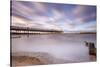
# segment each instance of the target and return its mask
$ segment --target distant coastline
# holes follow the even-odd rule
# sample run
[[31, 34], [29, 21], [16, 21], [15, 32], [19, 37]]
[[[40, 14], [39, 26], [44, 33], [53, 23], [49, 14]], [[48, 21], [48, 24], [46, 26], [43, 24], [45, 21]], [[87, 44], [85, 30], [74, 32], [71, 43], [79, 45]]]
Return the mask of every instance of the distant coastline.
[[96, 34], [96, 32], [80, 32], [80, 34]]

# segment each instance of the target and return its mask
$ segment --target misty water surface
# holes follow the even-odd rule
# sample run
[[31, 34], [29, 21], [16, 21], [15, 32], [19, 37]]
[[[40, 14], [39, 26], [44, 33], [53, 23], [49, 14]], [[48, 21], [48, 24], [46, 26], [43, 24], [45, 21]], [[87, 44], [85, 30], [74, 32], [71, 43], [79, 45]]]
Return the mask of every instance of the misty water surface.
[[12, 38], [12, 52], [46, 52], [57, 58], [70, 60], [75, 61], [89, 61], [89, 56], [88, 51], [89, 51], [87, 46], [85, 45], [84, 41], [94, 42], [96, 45], [96, 35], [94, 34], [50, 34], [48, 35], [29, 35], [29, 37], [26, 35], [11, 35], [14, 36], [21, 36], [21, 38]]

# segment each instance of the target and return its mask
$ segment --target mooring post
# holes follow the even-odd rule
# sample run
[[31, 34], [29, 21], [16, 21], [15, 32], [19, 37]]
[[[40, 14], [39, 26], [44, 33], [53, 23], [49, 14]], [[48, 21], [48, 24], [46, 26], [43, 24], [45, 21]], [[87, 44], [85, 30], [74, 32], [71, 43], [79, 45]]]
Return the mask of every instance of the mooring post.
[[88, 46], [88, 42], [86, 41], [85, 40], [85, 45]]
[[86, 42], [85, 40], [85, 45], [89, 47], [89, 55], [95, 55], [96, 57], [96, 51], [95, 44], [92, 42]]

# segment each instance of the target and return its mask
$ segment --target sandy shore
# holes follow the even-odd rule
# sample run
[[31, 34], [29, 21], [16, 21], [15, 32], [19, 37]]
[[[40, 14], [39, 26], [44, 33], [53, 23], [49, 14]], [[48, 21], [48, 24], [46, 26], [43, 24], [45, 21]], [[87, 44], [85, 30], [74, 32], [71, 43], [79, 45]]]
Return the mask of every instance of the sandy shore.
[[[75, 61], [68, 60], [60, 59], [56, 58], [51, 55], [47, 53], [35, 52], [37, 53], [33, 52], [35, 53], [13, 53], [11, 57], [12, 61], [11, 65], [14, 67], [19, 66], [23, 66], [36, 65], [42, 65], [53, 64], [57, 64], [70, 63], [78, 63]], [[96, 61], [96, 56], [92, 56], [92, 54], [90, 57], [90, 62], [94, 61]], [[89, 62], [89, 61], [87, 61], [85, 62]]]
[[12, 61], [12, 66], [22, 66], [35, 65], [41, 65], [54, 64], [68, 63], [74, 63], [74, 61], [67, 60], [56, 58], [51, 55], [47, 53], [35, 52], [37, 53], [13, 53], [11, 57]]
[[22, 56], [12, 56], [12, 66], [21, 66], [25, 65], [23, 66], [30, 65], [39, 65], [46, 64], [44, 63], [37, 58], [35, 57]]

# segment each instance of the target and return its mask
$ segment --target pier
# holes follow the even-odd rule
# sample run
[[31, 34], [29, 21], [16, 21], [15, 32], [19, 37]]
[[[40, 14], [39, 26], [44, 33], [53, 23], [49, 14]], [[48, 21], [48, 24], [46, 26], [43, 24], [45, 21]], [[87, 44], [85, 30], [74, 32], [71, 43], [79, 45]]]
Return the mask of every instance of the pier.
[[10, 26], [10, 31], [11, 29], [10, 33], [13, 34], [36, 34], [49, 33], [47, 34], [52, 33], [62, 33], [64, 31], [54, 30], [49, 30], [39, 29], [27, 27], [22, 27], [14, 26]]

